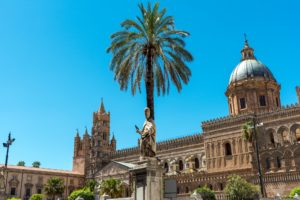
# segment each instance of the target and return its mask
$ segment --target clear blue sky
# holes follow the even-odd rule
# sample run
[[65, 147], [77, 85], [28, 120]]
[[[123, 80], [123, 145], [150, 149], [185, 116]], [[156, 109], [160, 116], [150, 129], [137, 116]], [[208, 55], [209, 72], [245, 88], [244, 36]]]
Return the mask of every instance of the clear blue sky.
[[[137, 6], [141, 1], [133, 0], [121, 0], [105, 1], [93, 0], [87, 1], [59, 0], [0, 1], [0, 141], [4, 142], [10, 130], [16, 139], [11, 149], [9, 164], [15, 164], [20, 160], [24, 160], [28, 166], [35, 160], [42, 162], [42, 167], [66, 169], [71, 169], [73, 152], [73, 140], [77, 127], [83, 134], [85, 125], [90, 129], [92, 122], [92, 113], [98, 109], [103, 96], [106, 108], [111, 112], [111, 131], [115, 133], [118, 149], [137, 145], [138, 136], [134, 130], [134, 124], [141, 126], [144, 120], [143, 111], [145, 104], [145, 93], [133, 97], [130, 92], [120, 91], [118, 85], [113, 79], [113, 75], [108, 66], [112, 56], [105, 52], [110, 43], [110, 35], [120, 29], [120, 24], [124, 19], [133, 18], [139, 13]], [[187, 48], [194, 54], [195, 61], [189, 65], [193, 73], [189, 85], [183, 88], [180, 94], [173, 88], [168, 96], [156, 98], [156, 121], [158, 128], [158, 141], [201, 132], [200, 121], [228, 115], [227, 101], [224, 94], [230, 74], [240, 59], [240, 51], [243, 45], [243, 33], [247, 33], [250, 45], [254, 48], [256, 57], [268, 66], [282, 86], [281, 95], [283, 104], [296, 103], [295, 85], [300, 85], [299, 73], [300, 22], [300, 0], [281, 1], [277, 0], [226, 1], [220, 0], [203, 1], [161, 0], [161, 6], [168, 8], [168, 14], [174, 16], [177, 29], [188, 30], [192, 34], [187, 40]], [[4, 162], [5, 148], [0, 147], [0, 163]]]

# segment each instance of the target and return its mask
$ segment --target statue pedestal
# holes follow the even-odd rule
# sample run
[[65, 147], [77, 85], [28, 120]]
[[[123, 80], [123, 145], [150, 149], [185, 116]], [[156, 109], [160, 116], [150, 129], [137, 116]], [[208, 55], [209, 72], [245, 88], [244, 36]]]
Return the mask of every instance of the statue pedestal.
[[163, 173], [163, 169], [159, 166], [158, 167], [158, 162], [156, 158], [145, 158], [139, 162], [137, 166], [130, 170], [132, 176], [134, 193], [133, 194], [134, 200], [163, 200], [163, 181], [162, 177]]

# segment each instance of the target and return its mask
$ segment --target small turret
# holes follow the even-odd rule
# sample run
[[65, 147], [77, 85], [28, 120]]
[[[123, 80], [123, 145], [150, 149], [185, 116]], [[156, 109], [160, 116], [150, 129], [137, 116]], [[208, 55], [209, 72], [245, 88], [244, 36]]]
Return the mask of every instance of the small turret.
[[111, 141], [111, 146], [113, 151], [116, 151], [116, 140], [114, 134], [113, 135]]
[[81, 137], [80, 139], [78, 128], [76, 131], [76, 135], [74, 139], [74, 157], [78, 156], [81, 144]]
[[300, 87], [297, 86], [296, 88], [296, 92], [298, 97], [298, 105], [300, 105]]

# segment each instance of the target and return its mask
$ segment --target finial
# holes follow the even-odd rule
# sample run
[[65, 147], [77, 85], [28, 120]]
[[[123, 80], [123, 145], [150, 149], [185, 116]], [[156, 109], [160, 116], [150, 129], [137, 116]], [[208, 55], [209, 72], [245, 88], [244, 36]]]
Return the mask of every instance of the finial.
[[115, 136], [113, 131], [112, 141], [113, 140], [115, 140]]
[[246, 33], [244, 33], [244, 38], [245, 46], [248, 46], [248, 42]]
[[88, 134], [87, 126], [85, 126], [85, 134]]
[[77, 127], [76, 132], [76, 137], [79, 137], [79, 131]]
[[102, 114], [106, 112], [104, 107], [103, 98], [101, 98], [101, 104], [99, 109], [98, 112]]

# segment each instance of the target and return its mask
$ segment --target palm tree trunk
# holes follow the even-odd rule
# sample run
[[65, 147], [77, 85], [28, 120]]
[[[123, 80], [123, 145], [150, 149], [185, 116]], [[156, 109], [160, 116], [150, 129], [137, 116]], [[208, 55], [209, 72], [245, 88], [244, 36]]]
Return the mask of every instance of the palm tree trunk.
[[147, 102], [147, 106], [150, 110], [150, 116], [154, 121], [154, 75], [153, 71], [152, 54], [152, 48], [150, 44], [149, 46], [151, 47], [148, 47], [146, 69], [146, 88]]

